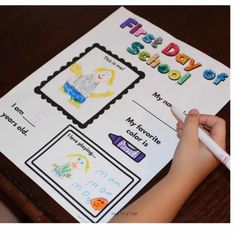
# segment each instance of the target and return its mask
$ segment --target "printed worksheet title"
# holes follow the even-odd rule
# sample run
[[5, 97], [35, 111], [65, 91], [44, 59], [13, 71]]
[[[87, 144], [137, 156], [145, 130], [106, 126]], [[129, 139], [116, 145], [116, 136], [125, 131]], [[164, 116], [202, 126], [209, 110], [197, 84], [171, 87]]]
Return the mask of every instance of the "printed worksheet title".
[[[169, 79], [173, 81], [177, 81], [178, 85], [182, 85], [191, 78], [191, 71], [192, 71], [202, 66], [201, 62], [196, 62], [195, 59], [184, 53], [180, 52], [180, 47], [176, 44], [172, 42], [167, 45], [161, 52], [165, 55], [169, 57], [173, 57], [177, 63], [180, 63], [183, 67], [185, 74], [181, 74], [181, 72], [171, 67], [166, 63], [161, 62], [159, 54], [155, 53], [156, 54], [152, 55], [147, 51], [145, 49], [145, 45], [148, 44], [154, 48], [158, 48], [158, 46], [163, 44], [163, 38], [159, 36], [155, 37], [153, 34], [149, 33], [143, 29], [142, 25], [136, 20], [132, 18], [129, 18], [120, 25], [121, 29], [130, 28], [129, 33], [137, 37], [141, 37], [142, 43], [135, 41], [131, 43], [130, 47], [126, 48], [128, 52], [133, 55], [138, 55], [139, 60], [143, 61], [149, 66], [155, 69], [160, 73], [167, 74]], [[203, 70], [202, 77], [207, 80], [212, 81], [214, 85], [219, 85], [223, 81], [224, 81], [228, 78], [228, 74], [224, 72], [217, 74], [212, 68]]]

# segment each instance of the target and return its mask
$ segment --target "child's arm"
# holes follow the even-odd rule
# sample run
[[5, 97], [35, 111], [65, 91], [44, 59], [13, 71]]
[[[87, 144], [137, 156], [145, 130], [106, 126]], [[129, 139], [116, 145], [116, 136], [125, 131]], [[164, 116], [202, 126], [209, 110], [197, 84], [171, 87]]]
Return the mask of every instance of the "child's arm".
[[223, 148], [225, 148], [225, 122], [221, 118], [209, 115], [199, 115], [198, 111], [194, 109], [189, 114], [186, 119], [184, 125], [181, 121], [177, 123], [177, 134], [180, 139], [174, 155], [171, 167], [169, 173], [158, 183], [136, 201], [129, 206], [111, 220], [111, 222], [117, 223], [126, 222], [171, 222], [174, 218], [184, 203], [192, 193], [194, 190], [204, 179], [219, 163], [219, 162], [213, 155], [198, 139], [198, 126], [202, 125], [210, 129], [210, 136]]

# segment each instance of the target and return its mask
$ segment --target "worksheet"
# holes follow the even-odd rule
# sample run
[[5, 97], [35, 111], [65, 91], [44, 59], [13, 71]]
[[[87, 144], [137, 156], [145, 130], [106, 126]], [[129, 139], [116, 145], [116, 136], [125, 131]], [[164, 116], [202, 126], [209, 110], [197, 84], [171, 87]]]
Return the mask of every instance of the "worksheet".
[[0, 99], [0, 151], [8, 158], [76, 219], [80, 222], [107, 222], [118, 213], [172, 158], [178, 141], [175, 128], [176, 120], [170, 109], [174, 104], [187, 113], [191, 108], [197, 108], [201, 113], [216, 114], [229, 100], [230, 73], [229, 68], [198, 50], [177, 39], [157, 26], [121, 7], [98, 25], [42, 66]]

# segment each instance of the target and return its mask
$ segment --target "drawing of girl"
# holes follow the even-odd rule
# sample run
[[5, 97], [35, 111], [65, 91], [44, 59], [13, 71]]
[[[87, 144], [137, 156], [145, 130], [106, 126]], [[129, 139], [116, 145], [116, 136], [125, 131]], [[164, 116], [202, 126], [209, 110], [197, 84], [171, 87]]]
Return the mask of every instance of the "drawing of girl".
[[99, 68], [95, 69], [93, 73], [89, 74], [83, 74], [81, 66], [78, 64], [74, 63], [69, 67], [70, 69], [75, 75], [67, 80], [64, 84], [62, 88], [62, 91], [69, 95], [70, 99], [69, 102], [74, 106], [79, 107], [80, 105], [81, 104], [85, 102], [87, 98], [99, 98], [112, 96], [114, 94], [110, 89], [97, 93], [95, 91], [99, 84], [104, 83], [110, 88], [113, 84], [115, 77], [115, 71], [111, 69], [105, 68]]
[[90, 164], [89, 159], [85, 156], [81, 154], [71, 154], [66, 156], [70, 158], [70, 160], [65, 163], [61, 165], [55, 164], [53, 164], [53, 168], [52, 172], [62, 179], [63, 178], [71, 178], [72, 176], [72, 172], [73, 170], [82, 171], [85, 173], [87, 173], [90, 168]]

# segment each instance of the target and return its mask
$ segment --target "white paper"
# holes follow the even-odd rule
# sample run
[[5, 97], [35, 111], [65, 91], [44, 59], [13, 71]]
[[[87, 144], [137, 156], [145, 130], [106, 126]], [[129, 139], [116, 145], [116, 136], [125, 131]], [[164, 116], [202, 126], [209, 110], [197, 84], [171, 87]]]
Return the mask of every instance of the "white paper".
[[[161, 29], [122, 7], [116, 11], [97, 26], [60, 53], [28, 77], [13, 89], [0, 100], [0, 150], [6, 156], [80, 222], [107, 222], [171, 160], [178, 140], [175, 129], [176, 121], [170, 111], [170, 105], [174, 104], [186, 111], [192, 108], [198, 108], [202, 113], [215, 114], [229, 101], [229, 68], [205, 54], [175, 38]], [[180, 85], [177, 80], [170, 79], [167, 73], [160, 73], [157, 68], [147, 64], [147, 60], [155, 54], [159, 54], [160, 64], [167, 64], [174, 75], [190, 73], [190, 78]], [[190, 57], [184, 65], [176, 61], [176, 55], [169, 56], [162, 52], [171, 42], [179, 47], [179, 52]], [[129, 33], [135, 27], [135, 23], [121, 27], [124, 22], [130, 18], [141, 24], [146, 34], [135, 36], [138, 32]], [[151, 33], [155, 38], [162, 37], [162, 43], [155, 48], [150, 44], [143, 41], [143, 36]], [[127, 50], [136, 41], [144, 46], [137, 55], [132, 54]], [[190, 71], [185, 70], [192, 58], [202, 65]], [[224, 78], [217, 84], [217, 79], [223, 73]], [[208, 79], [204, 78], [203, 73], [208, 71]]]

